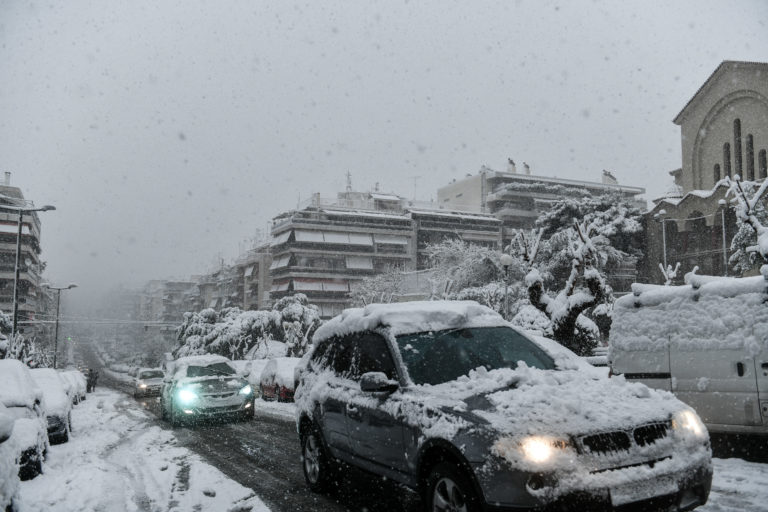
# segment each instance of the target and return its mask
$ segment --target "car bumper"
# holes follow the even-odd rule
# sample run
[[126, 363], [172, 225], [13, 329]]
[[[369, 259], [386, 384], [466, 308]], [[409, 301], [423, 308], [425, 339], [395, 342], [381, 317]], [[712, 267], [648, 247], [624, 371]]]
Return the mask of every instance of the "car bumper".
[[160, 396], [160, 387], [159, 387], [136, 388], [134, 391], [134, 395], [138, 397], [139, 396], [145, 397], [148, 396]]
[[[530, 475], [518, 474], [518, 482], [511, 487], [517, 487], [519, 500], [494, 501], [493, 496], [486, 493], [486, 502], [485, 510], [495, 512], [518, 511], [556, 512], [577, 510], [604, 511], [619, 511], [623, 512], [653, 510], [663, 510], [671, 512], [682, 512], [691, 510], [706, 503], [710, 491], [712, 479], [712, 468], [710, 460], [697, 462], [683, 472], [660, 474], [636, 483], [617, 487], [613, 491], [609, 488], [576, 489], [550, 500], [533, 498], [525, 489]], [[633, 495], [630, 489], [641, 490]], [[507, 488], [511, 482], [506, 482]], [[644, 489], [651, 489], [647, 493]]]
[[49, 441], [53, 442], [58, 440], [66, 436], [68, 432], [67, 427], [65, 422], [57, 418], [57, 419], [48, 421], [47, 430]]
[[208, 402], [204, 404], [198, 404], [187, 406], [180, 406], [179, 410], [182, 416], [192, 418], [199, 417], [208, 418], [231, 415], [245, 414], [253, 411], [253, 396], [247, 399], [236, 403], [231, 402], [218, 404], [214, 402]]

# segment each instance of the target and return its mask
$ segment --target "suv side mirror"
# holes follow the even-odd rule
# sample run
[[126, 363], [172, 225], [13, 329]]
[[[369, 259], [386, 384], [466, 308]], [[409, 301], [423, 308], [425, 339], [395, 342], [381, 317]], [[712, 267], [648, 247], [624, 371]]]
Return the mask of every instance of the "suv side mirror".
[[399, 384], [397, 381], [391, 380], [382, 372], [369, 372], [361, 375], [360, 386], [362, 392], [383, 392], [392, 393], [399, 389]]

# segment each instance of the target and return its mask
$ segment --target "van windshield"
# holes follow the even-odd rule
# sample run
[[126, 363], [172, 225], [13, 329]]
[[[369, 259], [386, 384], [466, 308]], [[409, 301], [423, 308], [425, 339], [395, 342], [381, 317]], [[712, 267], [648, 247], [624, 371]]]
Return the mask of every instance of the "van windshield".
[[416, 384], [438, 384], [450, 381], [467, 374], [472, 370], [482, 366], [489, 370], [501, 368], [516, 368], [520, 361], [531, 367], [542, 369], [555, 369], [554, 360], [534, 343], [510, 327], [483, 327], [454, 329], [397, 336], [396, 340], [404, 362], [412, 381]]
[[219, 362], [221, 363], [216, 363], [205, 366], [189, 366], [187, 369], [187, 377], [221, 376], [235, 375], [235, 370], [225, 362]]

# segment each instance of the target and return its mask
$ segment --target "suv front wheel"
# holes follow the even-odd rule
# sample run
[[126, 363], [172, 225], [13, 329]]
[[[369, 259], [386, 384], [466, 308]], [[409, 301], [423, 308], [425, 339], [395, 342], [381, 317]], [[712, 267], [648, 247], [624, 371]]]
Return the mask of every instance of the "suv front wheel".
[[426, 511], [431, 512], [480, 512], [480, 507], [479, 499], [470, 480], [453, 466], [445, 463], [438, 463], [431, 471], [426, 483]]
[[302, 437], [302, 466], [305, 479], [311, 491], [319, 493], [326, 492], [330, 487], [335, 473], [333, 469], [334, 464], [327, 453], [318, 432], [316, 428], [308, 428]]

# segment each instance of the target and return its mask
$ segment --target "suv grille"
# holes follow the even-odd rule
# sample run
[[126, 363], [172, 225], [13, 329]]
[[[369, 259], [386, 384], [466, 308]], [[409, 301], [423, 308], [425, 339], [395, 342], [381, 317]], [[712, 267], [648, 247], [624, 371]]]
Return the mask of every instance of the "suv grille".
[[608, 432], [586, 436], [582, 438], [582, 444], [587, 448], [589, 452], [596, 453], [605, 453], [619, 451], [625, 451], [629, 449], [631, 444], [629, 436], [626, 432], [616, 431], [618, 432]]
[[657, 423], [653, 423], [641, 426], [636, 428], [633, 433], [634, 439], [638, 446], [645, 446], [650, 445], [667, 436], [669, 426], [669, 422], [661, 422]]
[[668, 433], [671, 423], [667, 421], [665, 422], [656, 422], [643, 425], [637, 427], [626, 431], [614, 431], [588, 435], [584, 436], [580, 439], [581, 445], [586, 452], [597, 454], [604, 454], [615, 452], [627, 451], [634, 445], [641, 447], [648, 446], [666, 437]]

